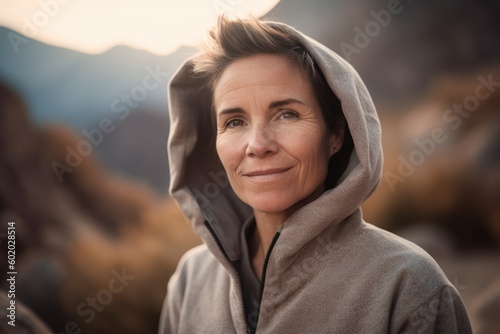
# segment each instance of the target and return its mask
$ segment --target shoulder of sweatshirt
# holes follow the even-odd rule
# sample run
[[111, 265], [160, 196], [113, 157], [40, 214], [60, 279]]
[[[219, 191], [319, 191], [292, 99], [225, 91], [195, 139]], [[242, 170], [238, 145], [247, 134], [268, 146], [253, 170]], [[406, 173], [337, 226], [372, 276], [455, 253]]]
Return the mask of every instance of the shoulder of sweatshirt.
[[391, 323], [397, 333], [471, 333], [470, 325], [465, 307], [458, 291], [431, 256], [422, 249], [413, 243], [394, 234], [376, 227], [365, 222], [359, 231], [360, 237], [373, 257], [377, 258], [378, 265], [374, 267], [373, 272], [378, 273], [378, 282], [373, 284], [391, 296], [391, 303], [393, 311]]
[[180, 260], [177, 267], [174, 280], [183, 285], [189, 286], [192, 289], [203, 289], [207, 280], [216, 281], [220, 284], [224, 284], [229, 278], [229, 274], [227, 270], [208, 248], [205, 243], [191, 249], [184, 254]]
[[178, 267], [178, 271], [180, 270], [192, 273], [194, 271], [198, 274], [203, 273], [214, 268], [214, 263], [220, 263], [215, 257], [209, 250], [204, 243], [189, 250], [183, 255], [179, 261]]
[[413, 299], [409, 303], [415, 306], [427, 298], [440, 294], [443, 289], [448, 289], [453, 295], [459, 296], [458, 292], [432, 257], [424, 250], [415, 244], [390, 232], [364, 222], [357, 231], [357, 237], [352, 238], [353, 248], [359, 249], [358, 259], [368, 258], [367, 262], [360, 259], [365, 272], [377, 280], [376, 285], [392, 292], [393, 296], [405, 299]]
[[437, 274], [440, 276], [444, 275], [438, 264], [427, 252], [417, 245], [391, 232], [387, 231], [365, 222], [363, 222], [357, 232], [358, 234], [357, 242], [363, 244], [362, 249], [370, 253], [373, 257], [377, 256], [380, 262], [389, 261], [395, 267], [405, 268], [420, 271], [426, 271]]

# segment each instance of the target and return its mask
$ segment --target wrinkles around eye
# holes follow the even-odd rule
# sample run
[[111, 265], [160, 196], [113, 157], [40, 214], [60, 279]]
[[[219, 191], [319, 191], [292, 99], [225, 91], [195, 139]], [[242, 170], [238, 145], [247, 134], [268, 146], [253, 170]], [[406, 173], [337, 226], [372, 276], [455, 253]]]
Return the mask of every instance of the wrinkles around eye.
[[298, 118], [300, 114], [292, 110], [284, 110], [279, 116], [278, 118], [285, 119], [291, 119]]

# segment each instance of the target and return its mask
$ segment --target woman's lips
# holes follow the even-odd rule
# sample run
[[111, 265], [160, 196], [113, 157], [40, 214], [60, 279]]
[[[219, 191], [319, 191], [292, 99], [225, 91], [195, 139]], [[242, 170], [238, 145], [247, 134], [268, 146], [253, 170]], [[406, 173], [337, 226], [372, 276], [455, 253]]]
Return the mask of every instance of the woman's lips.
[[285, 173], [291, 169], [291, 167], [287, 167], [283, 168], [277, 168], [262, 170], [258, 170], [250, 172], [244, 173], [243, 175], [251, 179], [251, 180], [260, 181], [269, 181], [280, 177], [285, 174]]

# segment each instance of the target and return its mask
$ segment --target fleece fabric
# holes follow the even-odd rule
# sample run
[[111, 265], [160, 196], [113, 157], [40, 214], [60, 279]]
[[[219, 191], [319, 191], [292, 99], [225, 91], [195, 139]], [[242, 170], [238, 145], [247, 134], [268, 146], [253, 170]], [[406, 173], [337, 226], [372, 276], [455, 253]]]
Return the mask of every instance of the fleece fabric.
[[252, 210], [234, 194], [215, 150], [215, 134], [210, 117], [211, 97], [203, 79], [192, 75], [192, 59], [188, 59], [173, 77], [169, 86], [170, 117], [171, 125], [168, 145], [171, 179], [170, 191], [181, 209], [191, 221], [196, 232], [205, 243], [186, 253], [170, 280], [160, 322], [159, 333], [247, 333], [248, 316], [253, 318], [256, 333], [471, 333], [466, 311], [459, 294], [432, 258], [417, 246], [397, 236], [367, 223], [363, 220], [360, 206], [375, 189], [380, 180], [382, 167], [381, 129], [373, 102], [364, 84], [352, 66], [331, 50], [285, 24], [270, 22], [273, 26], [296, 36], [323, 73], [332, 90], [340, 100], [354, 144], [348, 167], [334, 188], [328, 190], [316, 200], [300, 208], [284, 223], [268, 257], [267, 268], [261, 282], [261, 299], [257, 314], [245, 315], [242, 287], [236, 264], [241, 260], [241, 231], [243, 224], [252, 217]]

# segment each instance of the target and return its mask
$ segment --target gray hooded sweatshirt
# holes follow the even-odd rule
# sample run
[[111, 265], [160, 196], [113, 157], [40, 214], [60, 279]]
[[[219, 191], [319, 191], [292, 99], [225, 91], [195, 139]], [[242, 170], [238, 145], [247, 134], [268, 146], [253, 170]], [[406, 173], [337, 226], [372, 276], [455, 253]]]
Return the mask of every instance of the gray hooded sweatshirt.
[[461, 297], [433, 259], [423, 250], [410, 242], [363, 221], [360, 206], [378, 185], [382, 170], [381, 129], [374, 105], [364, 84], [351, 65], [329, 49], [292, 28], [280, 23], [271, 23], [297, 36], [323, 73], [330, 87], [339, 99], [354, 143], [348, 166], [335, 187], [328, 190], [316, 200], [300, 208], [289, 217], [275, 236], [266, 256], [256, 304], [252, 313], [245, 307], [244, 292], [246, 288], [239, 269], [246, 252], [242, 250], [242, 226], [252, 218], [252, 209], [242, 202], [231, 189], [227, 176], [215, 150], [215, 135], [210, 116], [210, 96], [203, 79], [192, 76], [192, 62], [189, 58], [174, 76], [169, 86], [169, 96], [171, 125], [168, 145], [171, 179], [170, 191], [183, 212], [187, 215], [204, 244], [186, 253], [168, 284], [168, 290], [161, 316], [159, 333], [462, 333], [471, 333], [469, 321]]

